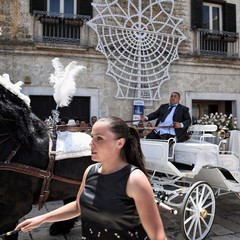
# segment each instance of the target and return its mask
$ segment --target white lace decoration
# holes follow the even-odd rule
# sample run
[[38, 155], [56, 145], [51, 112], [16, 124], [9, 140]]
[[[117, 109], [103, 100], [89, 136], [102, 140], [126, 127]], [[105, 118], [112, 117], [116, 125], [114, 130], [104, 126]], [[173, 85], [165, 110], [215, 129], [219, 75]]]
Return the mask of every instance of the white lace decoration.
[[178, 29], [178, 25], [181, 23], [182, 19], [173, 16], [174, 4], [174, 0], [147, 0], [149, 1], [135, 0], [122, 1], [114, 0], [99, 0], [98, 3], [91, 3], [98, 14], [87, 24], [97, 33], [98, 41], [97, 50], [104, 54], [108, 62], [107, 74], [113, 77], [117, 84], [118, 88], [116, 98], [151, 100], [160, 100], [160, 86], [167, 80], [169, 80], [169, 66], [174, 60], [178, 59], [178, 46], [185, 38], [184, 34]]

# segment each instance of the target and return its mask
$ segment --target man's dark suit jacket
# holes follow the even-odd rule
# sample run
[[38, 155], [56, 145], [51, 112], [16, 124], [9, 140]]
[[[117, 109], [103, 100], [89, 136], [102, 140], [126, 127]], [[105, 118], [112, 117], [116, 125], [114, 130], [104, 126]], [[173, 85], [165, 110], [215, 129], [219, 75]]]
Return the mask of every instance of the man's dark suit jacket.
[[[178, 104], [175, 110], [173, 117], [173, 122], [178, 122], [182, 123], [184, 127], [182, 128], [175, 128], [176, 138], [177, 138], [177, 142], [182, 142], [186, 140], [185, 137], [188, 128], [191, 124], [191, 118], [189, 112], [189, 108], [180, 104]], [[147, 116], [149, 121], [156, 119], [157, 119], [155, 126], [159, 126], [158, 125], [162, 119], [166, 111], [168, 110], [169, 104], [162, 104], [156, 111], [151, 113], [148, 115]]]

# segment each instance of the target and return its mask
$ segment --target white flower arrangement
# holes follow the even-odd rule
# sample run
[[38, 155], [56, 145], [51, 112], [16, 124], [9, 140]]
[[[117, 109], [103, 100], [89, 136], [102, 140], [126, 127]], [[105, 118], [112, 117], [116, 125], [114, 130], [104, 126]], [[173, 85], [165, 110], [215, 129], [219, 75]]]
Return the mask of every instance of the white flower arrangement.
[[227, 115], [222, 113], [217, 113], [217, 112], [214, 114], [212, 113], [208, 115], [206, 114], [204, 114], [204, 115], [201, 119], [197, 120], [197, 123], [201, 125], [217, 125], [218, 129], [219, 130], [223, 129], [230, 130], [237, 130], [237, 120], [231, 113], [228, 117]]

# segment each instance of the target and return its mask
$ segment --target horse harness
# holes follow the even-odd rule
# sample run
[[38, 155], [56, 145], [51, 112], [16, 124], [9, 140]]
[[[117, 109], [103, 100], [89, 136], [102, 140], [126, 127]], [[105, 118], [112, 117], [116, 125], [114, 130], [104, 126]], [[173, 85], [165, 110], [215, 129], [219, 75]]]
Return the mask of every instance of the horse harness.
[[[47, 168], [46, 170], [30, 166], [24, 164], [18, 163], [11, 161], [21, 147], [21, 144], [18, 144], [15, 149], [11, 151], [11, 152], [7, 157], [7, 158], [4, 162], [0, 162], [0, 170], [11, 171], [12, 171], [35, 177], [42, 178], [43, 178], [39, 199], [37, 203], [39, 207], [39, 211], [48, 198], [50, 191], [49, 189], [50, 183], [52, 179], [60, 181], [71, 184], [80, 185], [81, 183], [82, 182], [76, 180], [70, 179], [64, 177], [58, 176], [53, 174], [56, 152], [56, 144], [57, 138], [56, 125], [54, 125], [52, 129], [51, 140], [52, 138], [52, 147]], [[5, 137], [0, 143], [1, 144], [11, 139], [11, 137], [9, 133], [2, 133], [4, 134], [0, 134], [0, 137]]]

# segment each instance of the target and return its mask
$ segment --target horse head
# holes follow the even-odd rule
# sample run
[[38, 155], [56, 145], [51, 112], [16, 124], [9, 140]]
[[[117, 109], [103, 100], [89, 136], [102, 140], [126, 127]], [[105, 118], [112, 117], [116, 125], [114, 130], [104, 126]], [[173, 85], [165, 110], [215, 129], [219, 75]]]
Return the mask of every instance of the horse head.
[[[11, 171], [7, 169], [1, 169], [1, 164], [5, 166], [6, 162], [10, 165], [13, 163], [25, 166], [26, 169], [31, 168], [46, 170], [49, 162], [49, 137], [51, 133], [48, 126], [31, 111], [29, 98], [19, 92], [19, 86], [15, 87], [5, 83], [4, 78], [0, 76], [0, 166], [0, 234], [14, 229], [16, 222], [25, 215], [32, 209], [32, 204], [38, 203], [43, 181], [43, 179], [33, 176], [26, 175], [15, 171]], [[87, 156], [80, 159], [70, 159], [66, 161], [59, 161], [54, 166], [54, 174], [64, 178], [71, 178], [80, 182], [86, 167], [92, 164], [91, 157]], [[51, 184], [49, 184], [49, 200], [58, 200], [70, 197], [75, 196], [79, 188], [79, 185], [73, 185], [52, 180]]]

